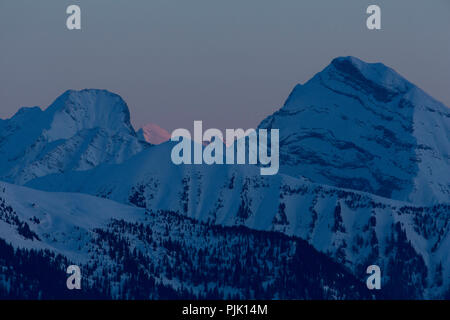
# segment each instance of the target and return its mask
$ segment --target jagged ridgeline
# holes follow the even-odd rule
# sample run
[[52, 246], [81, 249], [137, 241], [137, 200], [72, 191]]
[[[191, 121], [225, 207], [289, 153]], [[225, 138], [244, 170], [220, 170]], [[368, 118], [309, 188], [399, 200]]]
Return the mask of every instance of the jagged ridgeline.
[[[122, 220], [110, 219], [103, 227], [96, 227], [88, 232], [75, 224], [63, 234], [42, 232], [42, 242], [36, 233], [21, 233], [21, 237], [28, 248], [15, 248], [0, 238], [0, 299], [66, 299], [77, 298], [100, 299], [313, 299], [373, 299], [362, 282], [358, 281], [350, 272], [313, 248], [306, 241], [274, 232], [255, 231], [244, 227], [231, 227], [211, 226], [171, 212], [160, 211], [156, 213], [142, 212], [141, 222], [129, 222]], [[53, 243], [53, 250], [58, 251], [59, 243], [65, 243], [67, 247], [78, 244], [72, 253], [74, 258], [83, 253], [83, 263], [77, 262], [83, 271], [82, 291], [70, 291], [66, 289], [66, 268], [74, 262], [52, 250], [38, 248], [46, 246], [41, 242]], [[18, 230], [29, 224], [40, 225], [45, 223], [45, 217], [34, 216], [26, 222], [21, 220], [13, 208], [2, 198], [0, 204], [0, 220], [5, 231]], [[97, 199], [98, 205], [108, 200]], [[80, 234], [85, 235], [81, 242]]]
[[367, 277], [367, 265], [378, 264], [382, 271], [382, 289], [377, 298], [447, 298], [450, 291], [450, 155], [450, 114], [447, 108], [385, 65], [367, 63], [352, 57], [334, 59], [331, 64], [305, 84], [296, 86], [283, 107], [260, 124], [259, 128], [276, 128], [280, 130], [280, 174], [262, 178], [258, 167], [249, 165], [229, 166], [225, 165], [175, 166], [169, 157], [174, 143], [169, 142], [154, 146], [144, 142], [131, 126], [128, 108], [120, 96], [101, 90], [67, 91], [44, 111], [39, 108], [23, 108], [13, 118], [0, 121], [0, 178], [15, 185], [3, 183], [4, 210], [0, 224], [0, 237], [17, 250], [36, 250], [35, 254], [47, 259], [47, 250], [83, 267], [85, 286], [95, 292], [99, 282], [106, 289], [97, 294], [115, 298], [214, 297], [316, 298], [335, 299], [355, 297], [368, 298], [367, 289], [358, 290]]

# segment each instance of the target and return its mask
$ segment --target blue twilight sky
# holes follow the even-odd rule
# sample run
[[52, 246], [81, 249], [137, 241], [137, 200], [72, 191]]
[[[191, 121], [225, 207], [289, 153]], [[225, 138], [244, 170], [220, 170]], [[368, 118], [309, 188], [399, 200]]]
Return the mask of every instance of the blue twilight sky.
[[[194, 120], [204, 120], [204, 126], [221, 128], [254, 127], [265, 117], [281, 106], [296, 83], [303, 83], [326, 66], [336, 56], [353, 55], [370, 62], [382, 62], [392, 67], [440, 101], [450, 107], [450, 0], [327, 0], [71, 0], [0, 0], [0, 118], [11, 117], [20, 106], [47, 106], [66, 89], [101, 88], [120, 94], [130, 106], [132, 121], [136, 128], [151, 121], [169, 130], [180, 127], [191, 128]], [[82, 31], [68, 31], [66, 27], [66, 7], [71, 4], [79, 4], [82, 10]], [[369, 31], [366, 27], [366, 9], [369, 4], [379, 4], [382, 10], [382, 31]]]

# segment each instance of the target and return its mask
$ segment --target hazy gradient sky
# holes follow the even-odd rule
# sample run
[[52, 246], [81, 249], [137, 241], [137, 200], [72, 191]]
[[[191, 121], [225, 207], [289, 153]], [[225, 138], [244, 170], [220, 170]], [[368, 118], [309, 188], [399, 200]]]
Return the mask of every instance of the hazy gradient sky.
[[[19, 107], [38, 105], [45, 108], [59, 95], [67, 89], [101, 88], [120, 94], [130, 106], [132, 121], [136, 128], [148, 122], [154, 122], [169, 130], [180, 127], [191, 128], [193, 120], [204, 120], [204, 126], [221, 128], [254, 127], [265, 117], [281, 106], [296, 83], [303, 83], [326, 66], [336, 56], [353, 55], [370, 62], [382, 62], [393, 68], [437, 99], [450, 106], [450, 0], [370, 0], [141, 0], [86, 0], [82, 1], [48, 0], [0, 0], [0, 118], [11, 117]], [[82, 31], [70, 31], [66, 29], [66, 7], [71, 4], [79, 4], [82, 10]], [[369, 4], [379, 4], [382, 10], [382, 31], [369, 31], [366, 27], [366, 9]]]

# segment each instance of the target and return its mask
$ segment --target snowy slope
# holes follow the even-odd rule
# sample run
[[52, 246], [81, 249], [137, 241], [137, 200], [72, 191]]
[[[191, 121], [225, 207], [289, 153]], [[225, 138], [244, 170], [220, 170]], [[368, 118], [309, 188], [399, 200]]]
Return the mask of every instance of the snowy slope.
[[[39, 249], [50, 249], [67, 257], [76, 262], [86, 262], [87, 257], [86, 252], [80, 251], [78, 247], [83, 246], [83, 241], [89, 241], [89, 235], [93, 229], [105, 227], [112, 218], [119, 219], [125, 219], [130, 222], [142, 220], [145, 210], [86, 195], [59, 193], [53, 194], [6, 183], [0, 181], [0, 238], [20, 247]], [[27, 237], [17, 232], [18, 225], [27, 223], [31, 232], [37, 235]], [[8, 206], [12, 210], [6, 210]]]
[[315, 182], [374, 193], [382, 196], [419, 204], [427, 204], [450, 201], [450, 110], [399, 75], [393, 70], [380, 63], [370, 64], [353, 57], [335, 58], [331, 64], [303, 85], [297, 85], [281, 109], [267, 118], [260, 124], [259, 128], [280, 128], [281, 172], [296, 176], [304, 176]]
[[[214, 227], [167, 211], [152, 212], [85, 195], [62, 193], [52, 194], [0, 182], [0, 298], [10, 298], [11, 291], [21, 299], [28, 297], [35, 299], [44, 296], [60, 299], [70, 293], [65, 286], [65, 270], [69, 264], [77, 263], [82, 271], [83, 281], [81, 294], [88, 294], [91, 289], [95, 290], [94, 298], [149, 299], [192, 298], [297, 299], [368, 299], [373, 297], [363, 284], [341, 266], [315, 250], [303, 240], [280, 235], [273, 232], [258, 232], [247, 229]], [[44, 267], [42, 274], [34, 271]], [[34, 250], [32, 255], [23, 249]], [[46, 287], [36, 285], [47, 283]], [[50, 268], [56, 272], [51, 275]], [[309, 267], [312, 261], [314, 268]]]
[[[440, 277], [436, 272], [438, 265], [442, 265], [446, 274], [450, 274], [449, 238], [450, 220], [450, 205], [421, 206], [388, 199], [366, 193], [317, 184], [285, 175], [261, 176], [256, 166], [174, 166], [170, 160], [171, 142], [144, 151], [124, 163], [117, 165], [102, 165], [93, 170], [48, 176], [29, 182], [30, 187], [52, 191], [82, 192], [153, 210], [170, 210], [201, 221], [228, 226], [241, 225], [260, 230], [275, 230], [307, 240], [316, 249], [329, 255], [352, 270], [357, 276], [364, 277], [366, 267], [371, 264], [379, 264], [386, 273], [387, 279], [395, 280], [401, 271], [392, 268], [394, 264], [401, 265], [411, 263], [410, 267], [403, 266], [402, 276], [410, 280], [409, 284], [418, 294], [441, 295], [448, 287], [450, 281], [447, 277], [442, 283], [435, 280]], [[399, 248], [408, 248], [401, 252]]]
[[62, 95], [49, 107], [44, 111], [37, 107], [20, 109], [12, 118], [0, 121], [0, 179], [21, 184], [36, 177], [44, 176], [51, 173], [90, 169], [101, 163], [119, 163], [142, 150], [148, 145], [144, 142], [140, 142], [130, 123], [130, 117], [127, 105], [119, 96], [103, 90], [84, 90], [80, 91], [67, 91]]

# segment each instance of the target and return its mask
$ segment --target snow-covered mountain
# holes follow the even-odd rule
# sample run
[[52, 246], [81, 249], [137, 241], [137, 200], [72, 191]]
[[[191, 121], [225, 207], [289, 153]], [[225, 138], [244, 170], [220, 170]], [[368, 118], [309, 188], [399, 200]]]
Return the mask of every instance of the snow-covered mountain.
[[144, 126], [137, 131], [137, 134], [140, 139], [149, 143], [156, 145], [160, 144], [167, 141], [171, 139], [171, 134], [166, 130], [162, 128], [156, 124], [151, 123]]
[[[0, 298], [35, 298], [58, 299], [74, 297], [80, 298], [163, 299], [185, 298], [292, 299], [371, 299], [374, 295], [347, 270], [313, 248], [301, 239], [284, 236], [274, 232], [260, 232], [242, 228], [226, 228], [204, 224], [168, 211], [153, 212], [86, 195], [62, 193], [53, 194], [0, 182]], [[66, 267], [75, 263], [81, 268], [83, 280], [81, 293], [73, 293], [66, 289]]]
[[130, 115], [127, 105], [118, 95], [102, 90], [91, 90], [73, 91], [69, 90], [63, 94], [50, 106], [44, 112], [38, 107], [20, 109], [12, 118], [0, 122], [0, 179], [11, 182], [22, 184], [34, 178], [53, 173], [59, 173], [74, 170], [83, 170], [90, 169], [102, 163], [119, 163], [144, 149], [148, 144], [139, 140], [130, 122]]
[[[25, 238], [34, 243], [42, 242], [36, 249], [48, 249], [87, 266], [96, 275], [120, 268], [129, 280], [134, 273], [123, 266], [123, 257], [113, 253], [117, 248], [129, 258], [134, 249], [144, 248], [142, 257], [129, 264], [134, 271], [153, 261], [156, 267], [143, 281], [179, 289], [189, 287], [190, 293], [209, 292], [208, 284], [201, 291], [198, 287], [198, 254], [207, 260], [204, 267], [220, 260], [216, 267], [222, 268], [226, 261], [240, 261], [245, 258], [237, 248], [247, 248], [250, 243], [256, 247], [250, 260], [259, 262], [251, 267], [268, 265], [258, 256], [265, 256], [277, 237], [293, 236], [306, 241], [319, 252], [314, 258], [325, 256], [351, 273], [359, 281], [365, 280], [367, 265], [378, 264], [382, 271], [382, 287], [394, 298], [440, 298], [450, 295], [450, 239], [449, 110], [383, 64], [367, 64], [353, 57], [338, 58], [304, 85], [298, 85], [280, 110], [262, 122], [259, 128], [276, 128], [280, 131], [281, 174], [261, 177], [259, 168], [251, 165], [173, 165], [170, 154], [175, 143], [171, 141], [146, 148], [142, 130], [137, 135], [130, 125], [128, 109], [120, 97], [104, 91], [67, 92], [45, 111], [36, 108], [20, 110], [12, 119], [0, 121], [0, 153], [5, 155], [0, 162], [0, 179], [22, 184], [45, 192], [5, 184], [4, 189], [12, 191], [4, 197], [7, 221], [0, 236], [14, 245], [22, 245]], [[242, 293], [240, 285], [229, 283], [229, 288], [220, 290], [243, 297], [255, 297]], [[260, 248], [253, 232], [260, 232], [271, 240]], [[122, 297], [123, 288], [118, 284], [111, 288], [114, 297]], [[175, 266], [189, 256], [190, 266], [174, 271]], [[236, 255], [223, 261], [220, 253], [232, 251]], [[349, 296], [344, 284], [335, 296]], [[36, 208], [44, 208], [39, 216], [28, 215]], [[268, 256], [269, 265], [284, 263]], [[204, 269], [213, 280], [218, 271]], [[291, 247], [284, 241], [275, 251]], [[179, 278], [194, 277], [180, 286]], [[99, 254], [107, 262], [101, 263], [92, 254]], [[150, 239], [144, 234], [149, 232], [158, 234]], [[187, 230], [192, 231], [186, 239], [182, 234]], [[45, 224], [33, 223], [40, 220], [50, 221]], [[214, 227], [221, 232], [209, 233]]]
[[441, 275], [450, 274], [450, 257], [448, 249], [450, 245], [450, 204], [430, 206], [421, 206], [385, 198], [367, 193], [317, 184], [285, 175], [261, 176], [257, 167], [248, 165], [236, 166], [191, 166], [187, 165], [175, 166], [170, 162], [170, 152], [174, 143], [170, 142], [148, 149], [121, 164], [115, 165], [102, 165], [93, 170], [67, 173], [62, 175], [51, 175], [29, 182], [30, 187], [52, 191], [80, 192], [111, 199], [155, 211], [169, 210], [203, 222], [228, 226], [243, 225], [256, 230], [277, 231], [304, 239], [317, 249], [353, 271], [355, 275], [363, 279], [368, 265], [377, 264], [383, 269], [384, 284], [399, 291], [398, 297], [408, 292], [415, 297], [440, 297], [449, 289], [450, 279]]
[[261, 123], [259, 128], [280, 128], [280, 154], [281, 172], [296, 176], [304, 176], [315, 182], [374, 193], [386, 197], [421, 204], [448, 202], [450, 197], [450, 110], [405, 79], [393, 70], [380, 63], [366, 63], [354, 57], [335, 58], [331, 64], [305, 84], [296, 86], [282, 108]]

